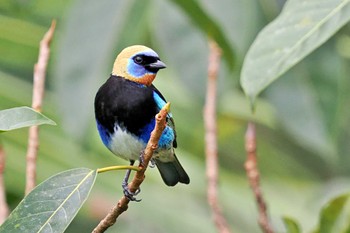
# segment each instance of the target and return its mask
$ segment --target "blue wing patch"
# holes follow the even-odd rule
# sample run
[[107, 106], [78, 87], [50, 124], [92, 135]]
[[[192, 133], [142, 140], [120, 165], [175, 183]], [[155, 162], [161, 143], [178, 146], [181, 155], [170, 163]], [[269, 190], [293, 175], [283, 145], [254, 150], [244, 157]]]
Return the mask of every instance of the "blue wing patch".
[[107, 131], [99, 122], [99, 121], [96, 120], [97, 126], [98, 131], [102, 140], [102, 141], [107, 148], [109, 148], [110, 136], [110, 135]]
[[[158, 111], [162, 109], [166, 103], [166, 102], [157, 92], [153, 91], [153, 97], [157, 105]], [[168, 116], [171, 117], [172, 117], [172, 115], [169, 111]]]
[[[159, 148], [165, 148], [167, 149], [171, 147], [175, 138], [174, 130], [171, 127], [167, 126], [166, 126], [159, 140], [158, 145]], [[153, 119], [150, 123], [145, 126], [141, 131], [140, 139], [146, 144], [149, 141], [151, 133], [153, 130], [155, 126], [155, 119]]]

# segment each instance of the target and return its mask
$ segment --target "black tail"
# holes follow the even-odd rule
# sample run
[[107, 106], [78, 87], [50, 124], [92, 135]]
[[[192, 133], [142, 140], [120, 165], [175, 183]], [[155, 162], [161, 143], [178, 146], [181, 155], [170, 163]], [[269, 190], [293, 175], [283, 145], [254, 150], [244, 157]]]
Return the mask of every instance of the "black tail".
[[190, 184], [190, 180], [189, 177], [186, 172], [181, 165], [176, 156], [177, 155], [174, 155], [175, 159], [174, 161], [168, 162], [163, 162], [157, 159], [155, 159], [156, 164], [158, 169], [165, 184], [169, 186], [173, 186], [177, 184], [178, 182], [186, 184]]

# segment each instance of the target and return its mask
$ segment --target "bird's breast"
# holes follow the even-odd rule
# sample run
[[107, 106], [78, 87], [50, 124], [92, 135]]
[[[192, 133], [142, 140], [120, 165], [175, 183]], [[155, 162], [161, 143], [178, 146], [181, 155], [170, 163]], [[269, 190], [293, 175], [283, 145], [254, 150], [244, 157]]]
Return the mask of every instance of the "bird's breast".
[[116, 124], [124, 128], [131, 133], [139, 136], [142, 128], [149, 124], [157, 113], [157, 106], [153, 97], [153, 91], [150, 87], [145, 87], [120, 77], [112, 76], [100, 89], [97, 94], [95, 100], [95, 114], [97, 121], [111, 133], [113, 133]]
[[146, 144], [143, 142], [136, 136], [118, 126], [116, 126], [113, 134], [111, 135], [110, 140], [108, 147], [111, 152], [118, 156], [127, 160], [138, 160], [139, 158], [140, 152], [145, 148]]

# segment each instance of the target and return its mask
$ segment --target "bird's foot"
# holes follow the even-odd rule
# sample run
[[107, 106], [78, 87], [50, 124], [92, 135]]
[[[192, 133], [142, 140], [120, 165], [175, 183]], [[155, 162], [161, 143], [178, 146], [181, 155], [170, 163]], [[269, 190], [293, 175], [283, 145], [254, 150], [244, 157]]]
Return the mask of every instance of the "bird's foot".
[[152, 168], [154, 168], [156, 166], [155, 159], [152, 158], [150, 161], [149, 167]]
[[141, 191], [141, 190], [139, 187], [135, 192], [131, 192], [128, 186], [128, 183], [127, 182], [123, 182], [122, 185], [124, 195], [131, 201], [134, 201], [139, 202], [143, 199], [138, 199], [134, 197], [139, 194]]

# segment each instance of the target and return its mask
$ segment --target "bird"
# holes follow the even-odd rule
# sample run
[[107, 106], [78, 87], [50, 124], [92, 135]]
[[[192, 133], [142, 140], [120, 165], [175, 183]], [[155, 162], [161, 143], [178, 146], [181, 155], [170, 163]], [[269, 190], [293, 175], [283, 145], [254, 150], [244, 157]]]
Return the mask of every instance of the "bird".
[[[129, 161], [132, 166], [136, 160], [142, 161], [142, 153], [146, 146], [155, 125], [155, 116], [163, 107], [167, 102], [163, 95], [153, 84], [153, 82], [159, 70], [166, 68], [165, 62], [161, 61], [157, 53], [152, 49], [142, 45], [133, 45], [123, 49], [117, 56], [113, 65], [112, 73], [105, 83], [98, 89], [94, 102], [96, 125], [101, 139], [104, 145], [115, 155]], [[171, 111], [166, 118], [167, 124], [158, 142], [158, 147], [155, 151], [151, 161], [158, 169], [163, 180], [167, 186], [173, 186], [178, 183], [189, 184], [190, 178], [180, 163], [175, 153], [175, 149], [177, 146], [175, 126]], [[132, 201], [138, 200], [133, 196], [136, 196], [140, 190], [133, 193], [128, 188], [128, 181], [131, 171], [128, 170], [122, 183], [124, 194]]]

